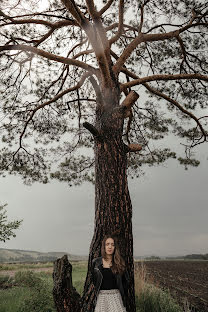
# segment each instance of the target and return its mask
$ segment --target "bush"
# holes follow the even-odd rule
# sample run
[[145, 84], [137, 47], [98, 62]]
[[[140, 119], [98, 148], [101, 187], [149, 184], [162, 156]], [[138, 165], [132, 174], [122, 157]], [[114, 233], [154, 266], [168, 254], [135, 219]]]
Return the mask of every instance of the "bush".
[[25, 297], [24, 299], [20, 306], [18, 311], [21, 312], [55, 312], [55, 308], [54, 306], [51, 288], [48, 282], [40, 277], [35, 273], [31, 271], [20, 271], [15, 274], [15, 281], [19, 286], [23, 286], [29, 289], [29, 294], [26, 299]]

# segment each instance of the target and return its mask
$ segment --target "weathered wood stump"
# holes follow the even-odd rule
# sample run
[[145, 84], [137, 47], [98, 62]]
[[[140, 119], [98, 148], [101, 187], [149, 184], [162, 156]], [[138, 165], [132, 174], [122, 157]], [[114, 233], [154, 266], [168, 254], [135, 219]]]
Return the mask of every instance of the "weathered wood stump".
[[80, 312], [81, 308], [81, 297], [74, 287], [73, 288], [72, 279], [72, 266], [68, 260], [67, 255], [64, 255], [62, 258], [58, 259], [54, 262], [53, 281], [54, 282], [53, 293], [54, 302], [57, 310], [57, 312]]

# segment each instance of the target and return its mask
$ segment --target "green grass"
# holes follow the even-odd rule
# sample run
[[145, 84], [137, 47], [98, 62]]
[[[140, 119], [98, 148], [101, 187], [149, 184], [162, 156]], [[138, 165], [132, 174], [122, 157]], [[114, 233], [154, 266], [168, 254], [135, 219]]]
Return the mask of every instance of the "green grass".
[[5, 289], [0, 289], [0, 312], [55, 312], [52, 295], [53, 284], [52, 275], [44, 272], [39, 272], [35, 273], [31, 271], [23, 270], [25, 271], [17, 271], [14, 278], [14, 284], [16, 285], [11, 288]]
[[[16, 286], [4, 290], [0, 290], [0, 312], [55, 312], [52, 295], [53, 283], [52, 274], [49, 272], [34, 272], [25, 270], [23, 271], [17, 271], [14, 279]], [[176, 303], [169, 293], [161, 290], [155, 286], [150, 284], [143, 280], [138, 281], [138, 274], [135, 278], [139, 286], [136, 290], [136, 302], [137, 312], [182, 312], [182, 310]], [[72, 275], [73, 285], [81, 296], [82, 294], [87, 271], [87, 262], [72, 263]], [[2, 277], [2, 281], [6, 281], [9, 277]], [[21, 265], [25, 269], [29, 267], [26, 265]], [[47, 265], [47, 267], [51, 267], [53, 263]], [[37, 267], [37, 263], [31, 267]], [[8, 270], [12, 270], [10, 265]]]
[[183, 312], [183, 310], [176, 302], [171, 296], [169, 292], [167, 291], [163, 291], [155, 286], [150, 284], [145, 284], [143, 288], [140, 292], [140, 293], [136, 295], [136, 302], [137, 312]]
[[36, 263], [26, 264], [22, 263], [12, 264], [5, 264], [7, 263], [0, 264], [0, 271], [13, 270], [31, 269], [38, 268], [49, 268], [53, 267], [53, 263], [52, 262], [49, 262], [45, 263]]
[[26, 297], [27, 298], [29, 295], [29, 290], [25, 287], [13, 287], [13, 288], [2, 290], [0, 290], [0, 312], [19, 312], [19, 308]]
[[72, 277], [73, 285], [76, 289], [79, 294], [82, 295], [84, 284], [87, 272], [87, 264], [86, 262], [84, 263], [74, 263], [72, 267]]

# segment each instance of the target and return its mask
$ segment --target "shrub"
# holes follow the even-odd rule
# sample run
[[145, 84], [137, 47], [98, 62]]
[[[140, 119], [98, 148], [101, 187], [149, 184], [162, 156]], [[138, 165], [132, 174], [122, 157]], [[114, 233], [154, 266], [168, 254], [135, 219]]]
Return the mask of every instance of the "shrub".
[[25, 298], [24, 299], [20, 306], [18, 311], [21, 312], [55, 312], [51, 288], [49, 284], [46, 280], [44, 280], [35, 273], [31, 271], [20, 271], [15, 274], [15, 281], [19, 286], [23, 286], [28, 288], [30, 291], [29, 290], [29, 295]]

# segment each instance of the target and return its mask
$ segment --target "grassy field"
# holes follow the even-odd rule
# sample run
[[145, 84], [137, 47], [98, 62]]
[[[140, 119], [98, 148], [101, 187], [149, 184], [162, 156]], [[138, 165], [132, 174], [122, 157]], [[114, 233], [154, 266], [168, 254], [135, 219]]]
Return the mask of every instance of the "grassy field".
[[[43, 272], [32, 272], [27, 269], [23, 271], [17, 270], [16, 271], [13, 277], [6, 275], [5, 278], [4, 289], [0, 289], [0, 312], [55, 312], [52, 295], [53, 282], [52, 278], [51, 273]], [[0, 285], [3, 278], [0, 274]]]
[[[52, 277], [53, 263], [47, 263], [45, 264], [16, 264], [8, 265], [4, 264], [0, 266], [0, 285], [8, 286], [8, 288], [0, 289], [0, 312], [55, 312], [52, 295], [53, 282]], [[135, 271], [135, 288], [136, 296], [137, 312], [182, 312], [182, 310], [170, 296], [170, 294], [162, 291], [158, 288], [146, 282], [145, 277], [145, 271]], [[82, 293], [87, 270], [87, 262], [75, 262], [71, 264], [73, 269], [72, 273], [73, 285], [81, 295]], [[48, 271], [36, 272], [34, 271], [40, 269], [50, 270]]]
[[7, 271], [16, 270], [14, 271], [25, 269], [29, 269], [46, 268], [53, 268], [53, 264], [52, 262], [49, 262], [45, 263], [24, 263], [8, 264], [4, 263], [0, 264], [0, 272], [3, 271]]

